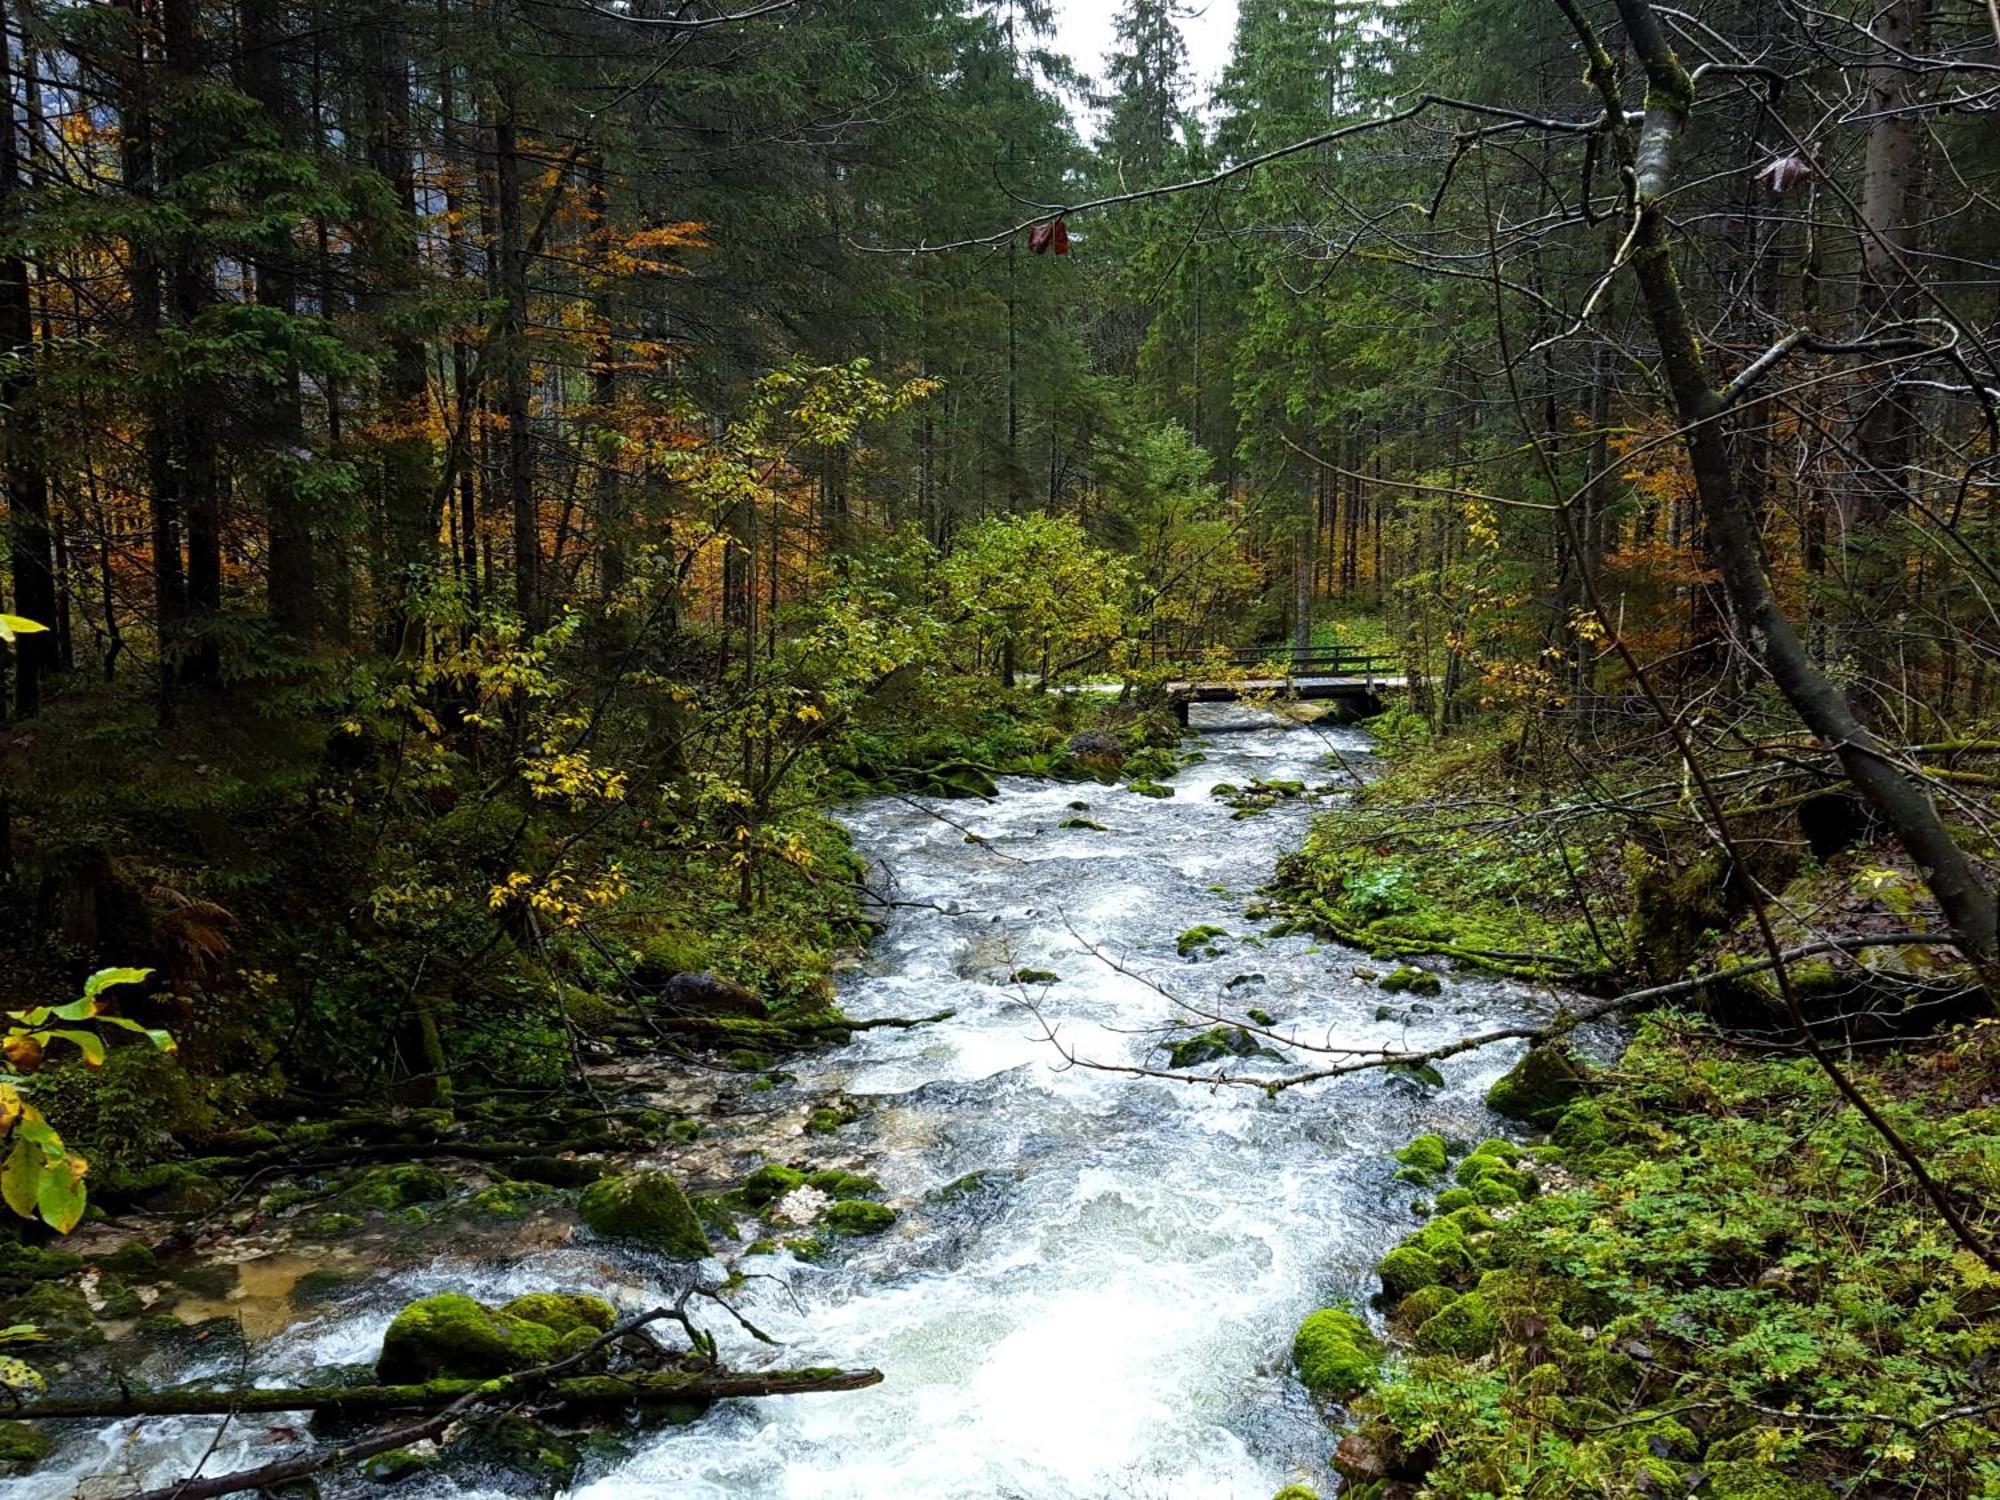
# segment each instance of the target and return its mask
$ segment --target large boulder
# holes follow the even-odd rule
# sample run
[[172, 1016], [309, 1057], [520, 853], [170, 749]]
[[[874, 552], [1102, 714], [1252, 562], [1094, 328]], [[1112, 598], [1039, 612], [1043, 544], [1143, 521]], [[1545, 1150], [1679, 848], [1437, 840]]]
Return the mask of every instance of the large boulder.
[[1315, 1395], [1345, 1402], [1373, 1386], [1386, 1351], [1361, 1318], [1343, 1308], [1329, 1308], [1312, 1313], [1297, 1330], [1291, 1354], [1303, 1385]]
[[530, 1369], [554, 1360], [561, 1338], [550, 1326], [503, 1310], [492, 1310], [460, 1293], [445, 1293], [413, 1301], [398, 1314], [385, 1335], [375, 1372], [380, 1380], [393, 1384], [417, 1383], [438, 1378], [486, 1379]]
[[585, 1187], [578, 1203], [586, 1225], [599, 1235], [636, 1241], [677, 1260], [699, 1261], [712, 1253], [701, 1223], [685, 1194], [669, 1174], [649, 1169], [599, 1180]]

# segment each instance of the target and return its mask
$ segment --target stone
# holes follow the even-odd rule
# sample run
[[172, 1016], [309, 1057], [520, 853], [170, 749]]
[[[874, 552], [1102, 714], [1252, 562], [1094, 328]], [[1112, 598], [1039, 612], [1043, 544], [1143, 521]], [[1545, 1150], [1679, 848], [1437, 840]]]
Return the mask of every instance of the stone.
[[696, 1261], [709, 1257], [710, 1247], [696, 1213], [678, 1184], [666, 1172], [646, 1170], [599, 1180], [584, 1188], [578, 1206], [586, 1225], [601, 1236], [634, 1240], [677, 1260]]
[[891, 1227], [897, 1216], [893, 1209], [861, 1198], [833, 1203], [820, 1218], [821, 1227], [832, 1233], [847, 1237], [859, 1237], [880, 1233]]
[[1382, 1345], [1359, 1317], [1344, 1308], [1329, 1308], [1314, 1312], [1302, 1323], [1295, 1336], [1292, 1352], [1293, 1362], [1304, 1385], [1313, 1395], [1345, 1401], [1373, 1386], [1385, 1354]]
[[463, 1294], [445, 1293], [413, 1301], [399, 1313], [386, 1332], [376, 1366], [377, 1378], [389, 1384], [417, 1383], [437, 1378], [488, 1378], [515, 1373], [544, 1364], [555, 1357], [559, 1340], [555, 1329], [509, 1312], [491, 1310]]

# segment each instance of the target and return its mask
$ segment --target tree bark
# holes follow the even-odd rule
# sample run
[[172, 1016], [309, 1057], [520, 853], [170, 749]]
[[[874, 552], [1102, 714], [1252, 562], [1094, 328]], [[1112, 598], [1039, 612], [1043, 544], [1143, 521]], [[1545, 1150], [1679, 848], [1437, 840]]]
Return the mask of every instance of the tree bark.
[[[28, 260], [17, 252], [0, 259], [0, 357], [7, 362], [0, 380], [0, 412], [6, 413], [4, 477], [10, 523], [10, 545], [14, 612], [50, 628], [45, 633], [19, 635], [13, 647], [15, 707], [18, 717], [31, 717], [39, 710], [42, 675], [58, 666], [57, 605], [49, 484], [43, 461], [36, 404], [33, 300]], [[14, 109], [14, 69], [7, 32], [8, 18], [0, 8], [0, 219], [12, 219], [15, 198], [22, 190], [22, 159]], [[32, 70], [24, 58], [21, 72]]]

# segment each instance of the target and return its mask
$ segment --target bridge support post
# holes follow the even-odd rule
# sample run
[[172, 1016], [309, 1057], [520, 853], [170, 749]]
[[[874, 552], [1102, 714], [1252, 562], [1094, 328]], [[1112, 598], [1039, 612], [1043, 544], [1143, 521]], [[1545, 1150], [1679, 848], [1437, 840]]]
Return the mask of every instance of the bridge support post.
[[1190, 715], [1191, 699], [1186, 696], [1177, 696], [1172, 699], [1172, 710], [1177, 723], [1184, 729], [1190, 727]]

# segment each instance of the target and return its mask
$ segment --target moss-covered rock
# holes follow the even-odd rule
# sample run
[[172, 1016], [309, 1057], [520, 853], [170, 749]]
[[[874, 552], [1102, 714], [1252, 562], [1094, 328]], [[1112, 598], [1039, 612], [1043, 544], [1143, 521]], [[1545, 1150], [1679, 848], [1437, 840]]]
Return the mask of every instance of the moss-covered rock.
[[1474, 1190], [1476, 1201], [1490, 1206], [1494, 1200], [1480, 1194], [1481, 1184], [1498, 1184], [1506, 1194], [1498, 1199], [1499, 1203], [1517, 1201], [1534, 1195], [1539, 1185], [1531, 1172], [1511, 1165], [1499, 1156], [1475, 1151], [1461, 1162], [1455, 1174], [1459, 1185]]
[[1403, 965], [1380, 979], [1379, 986], [1382, 990], [1392, 993], [1406, 993], [1422, 996], [1436, 996], [1442, 992], [1442, 982], [1439, 976], [1412, 965]]
[[1750, 1461], [1728, 1461], [1706, 1465], [1704, 1482], [1695, 1494], [1703, 1500], [1833, 1500], [1833, 1491], [1826, 1485], [1784, 1475], [1761, 1463]]
[[822, 1169], [806, 1174], [806, 1185], [836, 1200], [875, 1198], [883, 1192], [881, 1185], [872, 1177], [839, 1169]]
[[752, 1172], [734, 1191], [736, 1198], [749, 1207], [761, 1207], [775, 1201], [805, 1184], [808, 1175], [803, 1171], [776, 1163], [768, 1163]]
[[32, 1324], [46, 1340], [61, 1345], [79, 1346], [100, 1343], [103, 1337], [88, 1301], [77, 1287], [51, 1282], [38, 1282], [21, 1295], [0, 1303], [0, 1325]]
[[1498, 1312], [1484, 1294], [1473, 1290], [1454, 1298], [1418, 1328], [1413, 1341], [1417, 1349], [1427, 1354], [1472, 1358], [1489, 1352], [1497, 1345], [1500, 1327]]
[[1457, 1298], [1459, 1294], [1456, 1288], [1443, 1284], [1434, 1284], [1418, 1288], [1397, 1303], [1391, 1315], [1391, 1323], [1398, 1331], [1406, 1334], [1416, 1329]]
[[611, 1173], [611, 1167], [604, 1157], [548, 1155], [523, 1158], [513, 1163], [510, 1169], [515, 1179], [540, 1183], [559, 1188], [583, 1187]]
[[0, 1421], [0, 1474], [20, 1475], [30, 1473], [52, 1449], [55, 1443], [33, 1424], [19, 1421]]
[[1183, 957], [1192, 957], [1213, 950], [1216, 944], [1229, 936], [1227, 929], [1211, 924], [1201, 924], [1183, 931], [1176, 937], [1176, 950]]
[[1168, 1065], [1176, 1069], [1191, 1068], [1229, 1056], [1254, 1057], [1283, 1060], [1283, 1053], [1260, 1042], [1253, 1033], [1242, 1027], [1217, 1026], [1205, 1032], [1167, 1044]]
[[359, 1174], [339, 1194], [338, 1202], [344, 1208], [389, 1211], [413, 1205], [441, 1201], [451, 1195], [454, 1187], [452, 1179], [437, 1169], [418, 1164], [376, 1166]]
[[483, 1379], [522, 1371], [548, 1362], [556, 1355], [560, 1336], [550, 1326], [504, 1311], [491, 1310], [461, 1293], [444, 1293], [414, 1301], [400, 1312], [387, 1330], [376, 1366], [377, 1377], [387, 1383], [415, 1383], [442, 1377]]
[[853, 1199], [834, 1203], [824, 1211], [819, 1220], [820, 1226], [829, 1232], [846, 1237], [867, 1236], [885, 1231], [896, 1221], [895, 1211], [881, 1204], [861, 1199]]
[[473, 1195], [466, 1206], [476, 1216], [492, 1219], [514, 1219], [524, 1217], [552, 1197], [552, 1190], [544, 1184], [511, 1180], [494, 1184]]
[[1438, 1283], [1445, 1279], [1445, 1273], [1432, 1255], [1412, 1244], [1393, 1248], [1378, 1265], [1385, 1301], [1394, 1304], [1420, 1288]]
[[1310, 1487], [1302, 1484], [1288, 1484], [1273, 1496], [1271, 1500], [1319, 1500], [1318, 1492]]
[[593, 1295], [543, 1292], [525, 1294], [506, 1303], [499, 1310], [500, 1314], [542, 1324], [560, 1337], [587, 1330], [594, 1336], [609, 1330], [616, 1321], [616, 1310], [608, 1300]]
[[1463, 1207], [1473, 1205], [1476, 1201], [1473, 1191], [1466, 1187], [1455, 1186], [1438, 1193], [1433, 1206], [1438, 1213], [1447, 1213]]
[[678, 1184], [665, 1172], [646, 1170], [599, 1180], [584, 1188], [578, 1207], [587, 1226], [602, 1236], [635, 1240], [676, 1260], [702, 1260], [712, 1252], [696, 1213]]
[[1395, 1154], [1395, 1159], [1404, 1165], [1432, 1174], [1442, 1174], [1447, 1166], [1447, 1144], [1442, 1134], [1428, 1133], [1417, 1137]]
[[1580, 1062], [1559, 1042], [1533, 1045], [1521, 1060], [1488, 1090], [1486, 1106], [1503, 1115], [1541, 1126], [1551, 1126], [1587, 1089], [1590, 1077]]
[[441, 1451], [443, 1462], [509, 1475], [514, 1482], [505, 1487], [511, 1493], [552, 1494], [568, 1489], [580, 1463], [580, 1451], [573, 1441], [526, 1417], [507, 1415], [476, 1421], [459, 1432]]
[[1133, 780], [1128, 783], [1128, 790], [1140, 796], [1157, 799], [1167, 799], [1175, 796], [1175, 789], [1154, 781], [1142, 780]]
[[1302, 1382], [1313, 1395], [1345, 1401], [1372, 1387], [1386, 1352], [1363, 1320], [1344, 1308], [1325, 1308], [1310, 1315], [1296, 1332], [1291, 1355]]
[[361, 1472], [366, 1479], [379, 1484], [392, 1484], [437, 1469], [441, 1460], [435, 1452], [412, 1448], [401, 1448], [374, 1455], [362, 1463]]

